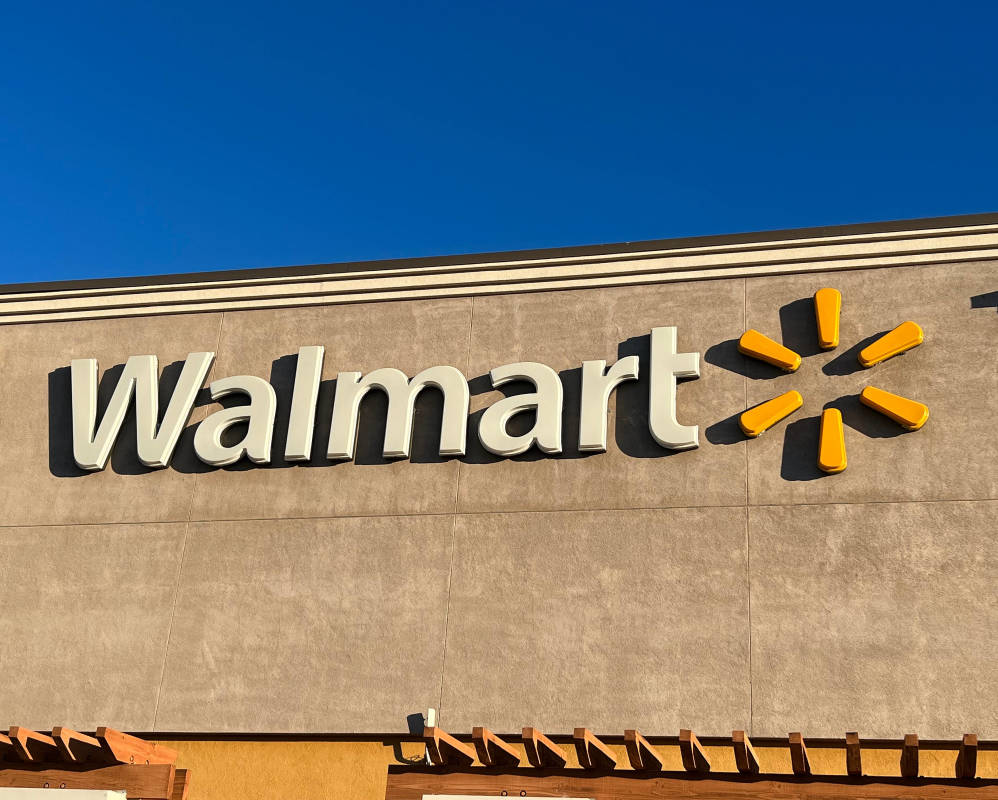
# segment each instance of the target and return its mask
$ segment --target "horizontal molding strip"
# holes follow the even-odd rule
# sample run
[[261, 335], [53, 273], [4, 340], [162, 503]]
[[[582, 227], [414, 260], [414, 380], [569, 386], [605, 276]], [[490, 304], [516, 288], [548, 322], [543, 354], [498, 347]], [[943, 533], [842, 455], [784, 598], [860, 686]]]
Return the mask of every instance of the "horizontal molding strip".
[[587, 256], [540, 258], [480, 263], [352, 270], [299, 276], [268, 276], [212, 281], [208, 272], [204, 281], [145, 286], [140, 277], [133, 286], [105, 287], [0, 294], [0, 324], [9, 324], [224, 311], [454, 297], [667, 283], [672, 282], [942, 264], [998, 259], [998, 224], [912, 231], [819, 237], [762, 243], [746, 243]]

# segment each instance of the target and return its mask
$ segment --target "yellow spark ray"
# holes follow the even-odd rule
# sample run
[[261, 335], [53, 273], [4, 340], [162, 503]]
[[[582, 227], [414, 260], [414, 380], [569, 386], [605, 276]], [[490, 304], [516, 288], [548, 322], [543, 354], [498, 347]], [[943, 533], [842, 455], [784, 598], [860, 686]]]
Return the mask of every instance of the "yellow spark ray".
[[778, 343], [761, 333], [753, 329], [748, 329], [739, 339], [738, 348], [741, 353], [776, 366], [788, 372], [794, 372], [800, 367], [802, 359], [800, 355]]
[[866, 386], [861, 393], [860, 399], [863, 404], [885, 415], [909, 430], [917, 430], [923, 426], [929, 417], [929, 410], [926, 405], [872, 386]]
[[924, 333], [922, 329], [916, 322], [906, 321], [881, 337], [862, 350], [858, 355], [859, 362], [863, 367], [868, 368], [915, 347], [921, 344], [924, 340]]
[[822, 412], [820, 423], [820, 431], [818, 465], [821, 470], [827, 473], [838, 473], [844, 470], [847, 464], [843, 425], [841, 412], [837, 409], [829, 408]]
[[803, 402], [801, 394], [794, 389], [743, 412], [740, 416], [739, 423], [742, 430], [749, 438], [756, 438], [769, 428], [801, 407]]
[[818, 334], [819, 344], [822, 349], [833, 349], [839, 345], [839, 328], [842, 294], [834, 288], [821, 288], [814, 294], [814, 303]]

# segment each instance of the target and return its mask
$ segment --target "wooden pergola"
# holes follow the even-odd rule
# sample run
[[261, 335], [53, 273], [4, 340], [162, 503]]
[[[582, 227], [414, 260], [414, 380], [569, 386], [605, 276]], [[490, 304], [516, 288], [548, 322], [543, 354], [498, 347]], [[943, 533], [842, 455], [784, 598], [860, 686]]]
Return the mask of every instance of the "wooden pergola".
[[571, 797], [598, 800], [658, 800], [680, 798], [711, 800], [745, 800], [763, 797], [806, 800], [848, 799], [909, 800], [998, 800], [998, 779], [978, 777], [977, 760], [979, 743], [976, 734], [965, 734], [961, 741], [944, 744], [954, 750], [952, 777], [927, 777], [919, 773], [919, 737], [909, 733], [900, 745], [899, 776], [869, 775], [863, 770], [863, 743], [857, 733], [848, 733], [841, 745], [845, 751], [846, 775], [815, 774], [803, 735], [791, 732], [784, 743], [789, 752], [792, 773], [767, 773], [762, 770], [756, 749], [744, 731], [735, 731], [725, 745], [732, 750], [737, 771], [712, 771], [707, 752], [693, 731], [683, 730], [668, 743], [679, 746], [683, 770], [669, 770], [658, 746], [635, 730], [625, 730], [622, 741], [613, 736], [613, 744], [623, 744], [626, 758], [586, 728], [575, 728], [566, 748], [565, 737], [549, 737], [535, 727], [523, 728], [521, 735], [500, 737], [484, 727], [475, 727], [470, 736], [456, 737], [434, 726], [423, 731], [428, 762], [389, 766], [386, 800], [422, 800], [424, 795], [483, 795], [517, 797]]
[[177, 752], [163, 745], [141, 739], [107, 727], [98, 728], [93, 735], [58, 726], [47, 733], [13, 725], [6, 734], [0, 734], [0, 787], [109, 790], [126, 792], [127, 797], [146, 800], [186, 800], [189, 788], [189, 775], [187, 770], [176, 768]]

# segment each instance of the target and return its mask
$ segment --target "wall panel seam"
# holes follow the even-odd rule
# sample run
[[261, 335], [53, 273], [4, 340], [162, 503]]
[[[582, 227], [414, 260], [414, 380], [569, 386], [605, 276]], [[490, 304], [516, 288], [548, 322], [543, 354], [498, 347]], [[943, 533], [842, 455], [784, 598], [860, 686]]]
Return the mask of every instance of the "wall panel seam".
[[[255, 517], [203, 518], [191, 518], [190, 523], [221, 523], [230, 524], [254, 522], [367, 519], [448, 516], [474, 516], [512, 514], [616, 513], [632, 511], [663, 511], [696, 509], [744, 508], [744, 503], [723, 504], [642, 506], [622, 507], [526, 509], [499, 509], [468, 511], [418, 511], [388, 514], [361, 514]], [[750, 503], [748, 508], [886, 505], [905, 505], [959, 503], [998, 503], [998, 497], [982, 497], [978, 498], [951, 498], [929, 499], [888, 500], [761, 503]], [[162, 520], [150, 520], [118, 521], [112, 520], [92, 522], [8, 524], [0, 524], [0, 529], [60, 528], [73, 527], [104, 527], [121, 525], [186, 524], [184, 519]]]
[[747, 603], [748, 649], [748, 677], [749, 699], [749, 711], [748, 728], [750, 735], [754, 735], [754, 687], [752, 603], [751, 550], [750, 517], [750, 507], [746, 505], [744, 511], [745, 537], [746, 579]]
[[185, 526], [182, 548], [177, 569], [170, 617], [164, 649], [160, 680], [157, 689], [152, 724], [152, 730], [156, 730], [158, 726], [158, 717], [163, 689], [165, 682], [171, 640], [179, 599], [180, 588], [182, 579], [182, 573], [189, 541], [190, 524], [189, 520]]
[[[155, 701], [153, 721], [152, 727], [154, 731], [158, 726], [158, 717], [166, 674], [170, 648], [181, 586], [183, 567], [185, 562], [197, 489], [197, 473], [194, 473], [192, 481], [192, 487], [184, 533], [184, 539], [176, 577], [173, 601], [164, 650], [160, 680]], [[225, 313], [221, 312], [219, 320], [219, 324], [215, 346], [216, 362], [221, 340]]]
[[437, 703], [438, 715], [442, 717], [443, 709], [443, 701], [445, 685], [446, 663], [449, 628], [449, 618], [452, 600], [451, 596], [454, 565], [456, 557], [456, 539], [459, 514], [451, 514], [453, 522], [450, 560], [447, 579], [441, 660], [438, 699]]
[[[754, 692], [752, 609], [751, 596], [752, 592], [751, 561], [750, 508], [750, 461], [747, 442], [742, 442], [745, 467], [744, 477], [745, 483], [745, 507], [744, 511], [746, 572], [748, 663], [749, 712], [748, 727], [750, 735], [754, 735]], [[748, 286], [747, 278], [743, 278], [743, 308], [742, 331], [746, 330], [748, 326], [747, 296]], [[748, 378], [746, 373], [742, 375], [743, 388], [743, 408], [748, 408]]]
[[[468, 345], [465, 365], [465, 375], [470, 371], [474, 340], [474, 330], [475, 298], [471, 296], [470, 301], [471, 305], [470, 312]], [[454, 503], [453, 512], [458, 513], [460, 506], [460, 491], [462, 472], [465, 465], [459, 460], [457, 473], [455, 499]]]

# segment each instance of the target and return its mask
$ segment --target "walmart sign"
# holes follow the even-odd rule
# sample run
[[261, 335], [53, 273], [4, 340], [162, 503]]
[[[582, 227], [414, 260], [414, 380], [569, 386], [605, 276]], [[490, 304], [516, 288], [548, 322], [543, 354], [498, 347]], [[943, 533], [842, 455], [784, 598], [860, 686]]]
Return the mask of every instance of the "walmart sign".
[[[300, 348], [290, 402], [290, 421], [284, 458], [290, 461], [309, 461], [317, 413], [332, 414], [327, 454], [330, 459], [351, 460], [355, 453], [360, 402], [369, 391], [379, 390], [389, 397], [383, 449], [384, 457], [409, 458], [417, 395], [427, 388], [437, 389], [444, 396], [438, 453], [445, 456], [463, 456], [466, 449], [470, 396], [467, 378], [453, 366], [429, 367], [411, 378], [395, 368], [381, 368], [369, 373], [339, 372], [331, 411], [317, 408], [324, 353], [322, 345]], [[167, 467], [216, 355], [211, 352], [190, 353], [160, 421], [158, 359], [154, 354], [129, 357], [98, 424], [98, 365], [96, 359], [78, 359], [71, 362], [73, 453], [78, 466], [86, 470], [104, 469], [131, 403], [135, 404], [137, 457], [147, 467]], [[500, 399], [484, 411], [477, 432], [482, 445], [493, 454], [509, 458], [535, 447], [547, 454], [561, 454], [564, 395], [561, 380], [553, 368], [537, 362], [517, 362], [490, 370], [493, 388], [517, 381], [532, 384], [534, 391]], [[213, 401], [238, 395], [247, 402], [213, 412], [197, 426], [193, 449], [200, 460], [212, 466], [226, 466], [244, 458], [261, 465], [269, 462], [278, 399], [272, 384], [258, 376], [240, 375], [212, 381], [208, 387]], [[676, 327], [653, 328], [649, 364], [649, 434], [663, 449], [683, 450], [699, 446], [698, 427], [678, 423], [676, 399], [677, 379], [700, 377], [700, 353], [678, 353]], [[637, 380], [641, 367], [638, 356], [624, 357], [608, 368], [603, 360], [583, 361], [580, 409], [579, 450], [599, 453], [607, 449], [608, 398], [622, 382]], [[510, 435], [507, 424], [516, 414], [533, 413], [534, 425], [526, 433]], [[246, 428], [240, 441], [229, 443], [226, 432], [238, 425]]]

